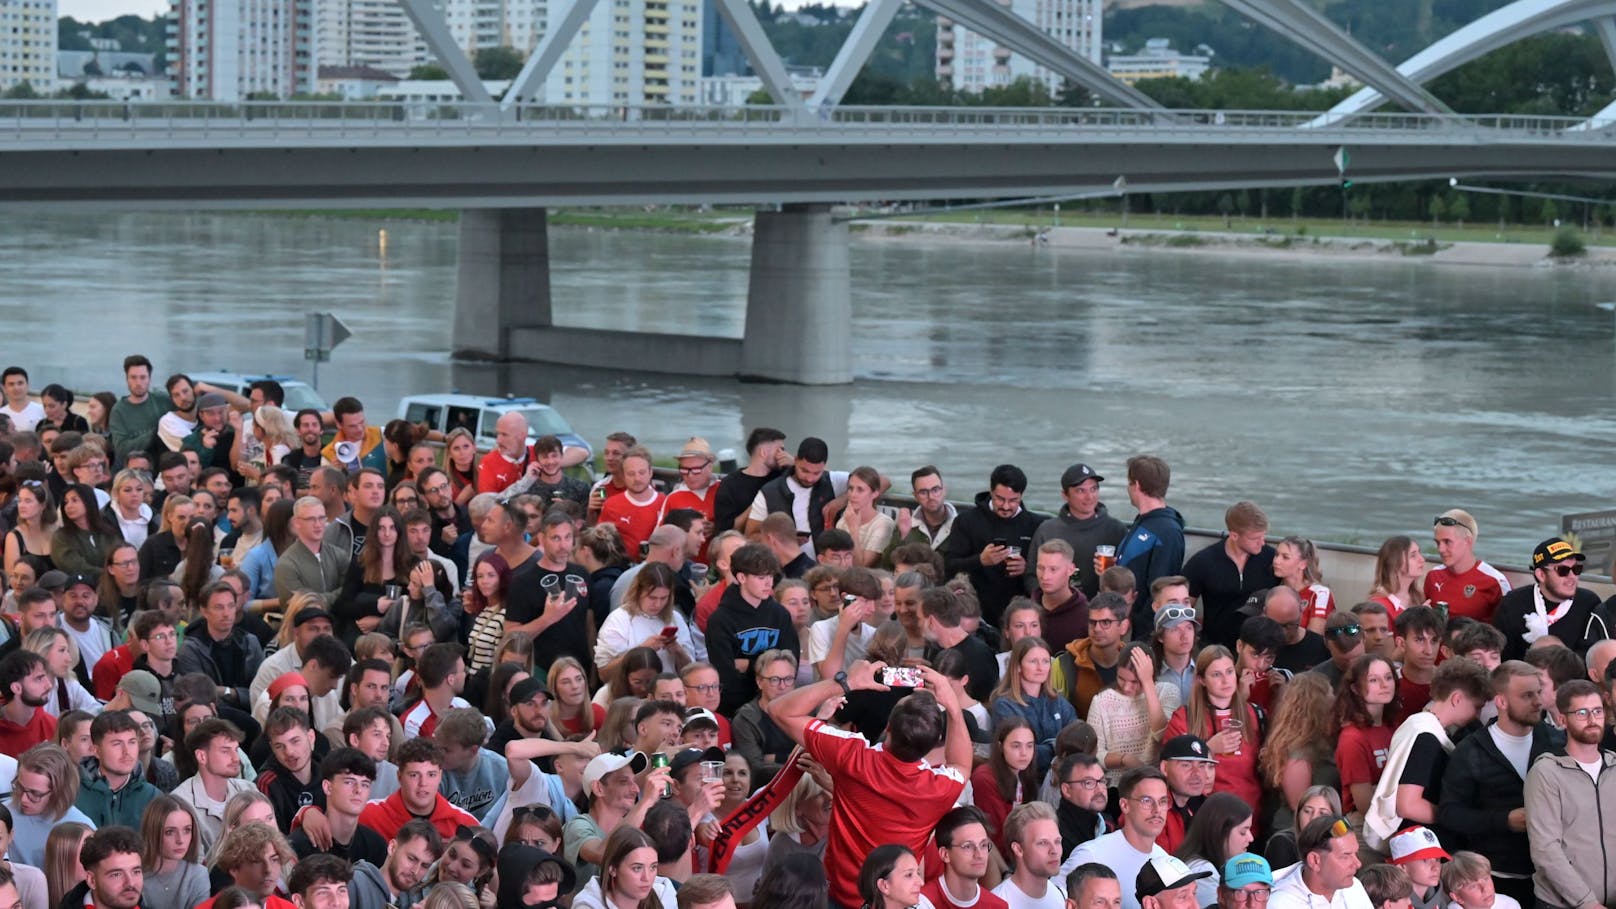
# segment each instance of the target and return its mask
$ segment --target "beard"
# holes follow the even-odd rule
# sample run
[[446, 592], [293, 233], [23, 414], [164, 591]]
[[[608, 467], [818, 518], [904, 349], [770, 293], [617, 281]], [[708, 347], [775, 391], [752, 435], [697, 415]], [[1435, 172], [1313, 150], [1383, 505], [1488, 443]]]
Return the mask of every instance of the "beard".
[[49, 702], [49, 693], [37, 697], [31, 696], [25, 692], [20, 693], [20, 701], [26, 706], [33, 708], [38, 708], [43, 707]]

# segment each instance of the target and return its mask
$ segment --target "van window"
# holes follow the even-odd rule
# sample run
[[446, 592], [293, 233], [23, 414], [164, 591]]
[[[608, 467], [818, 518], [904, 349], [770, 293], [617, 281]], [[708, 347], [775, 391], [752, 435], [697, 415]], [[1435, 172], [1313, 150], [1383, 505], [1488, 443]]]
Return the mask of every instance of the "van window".
[[405, 419], [412, 423], [420, 423], [424, 422], [434, 429], [440, 428], [441, 411], [439, 407], [417, 403], [409, 405], [406, 412]]
[[491, 439], [496, 437], [497, 433], [497, 423], [499, 419], [503, 414], [501, 412], [493, 410], [485, 410], [482, 414], [482, 422], [480, 435]]
[[448, 410], [448, 422], [444, 429], [445, 433], [456, 428], [464, 428], [471, 432], [476, 433], [480, 408], [472, 407], [458, 407], [450, 406]]

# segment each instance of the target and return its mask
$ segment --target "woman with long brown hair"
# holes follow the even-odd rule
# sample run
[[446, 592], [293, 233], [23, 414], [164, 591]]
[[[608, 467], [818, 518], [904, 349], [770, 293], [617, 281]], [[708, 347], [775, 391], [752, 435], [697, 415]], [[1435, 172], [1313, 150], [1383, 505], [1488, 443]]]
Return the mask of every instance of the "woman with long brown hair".
[[1234, 655], [1222, 645], [1210, 645], [1202, 649], [1195, 662], [1196, 672], [1189, 702], [1173, 713], [1163, 734], [1164, 742], [1187, 732], [1204, 740], [1218, 763], [1213, 791], [1230, 791], [1252, 805], [1258, 804], [1262, 795], [1256, 766], [1262, 742], [1257, 713], [1239, 686]]
[[34, 569], [36, 579], [55, 567], [51, 554], [52, 533], [59, 519], [59, 515], [47, 486], [39, 480], [25, 480], [20, 482], [17, 494], [17, 519], [15, 527], [5, 537], [4, 566], [8, 573], [18, 561], [28, 562]]
[[1396, 674], [1390, 661], [1377, 654], [1367, 654], [1360, 657], [1350, 666], [1337, 687], [1333, 719], [1339, 731], [1335, 748], [1335, 762], [1340, 774], [1343, 808], [1348, 815], [1358, 820], [1371, 800], [1382, 770], [1394, 730], [1392, 721], [1400, 709], [1400, 698]]
[[449, 477], [456, 504], [464, 506], [477, 494], [477, 447], [471, 432], [463, 427], [455, 427], [445, 435], [445, 455], [443, 468]]
[[1422, 604], [1425, 599], [1421, 582], [1426, 570], [1426, 563], [1418, 543], [1409, 536], [1398, 535], [1389, 538], [1381, 545], [1376, 556], [1374, 585], [1369, 592], [1368, 599], [1386, 606], [1394, 628], [1398, 614], [1409, 607]]
[[399, 600], [410, 569], [411, 555], [408, 545], [403, 539], [403, 524], [398, 512], [389, 506], [383, 506], [374, 512], [361, 552], [351, 561], [341, 590], [333, 607], [337, 636], [351, 647], [358, 635], [375, 630], [381, 623], [383, 617]]
[[993, 743], [987, 760], [976, 767], [970, 781], [975, 805], [986, 818], [988, 832], [999, 848], [1001, 855], [1011, 855], [1004, 835], [1005, 821], [1016, 806], [1037, 798], [1038, 782], [1034, 733], [1026, 718], [1009, 716], [1000, 720], [993, 733]]
[[190, 805], [171, 795], [163, 794], [152, 799], [143, 811], [140, 831], [144, 844], [141, 857], [146, 881], [141, 903], [148, 909], [190, 909], [207, 899], [210, 890], [208, 870], [200, 864], [201, 854], [196, 818]]
[[677, 905], [676, 893], [671, 883], [658, 875], [658, 857], [655, 843], [642, 831], [628, 824], [619, 824], [608, 837], [605, 843], [598, 877], [588, 882], [575, 901], [574, 906], [605, 909], [674, 909]]
[[1334, 744], [1339, 727], [1334, 719], [1335, 694], [1328, 680], [1320, 672], [1300, 673], [1282, 688], [1267, 733], [1259, 763], [1264, 787], [1275, 794], [1271, 823], [1262, 825], [1269, 830], [1287, 827], [1305, 792], [1315, 785], [1339, 786], [1340, 776], [1335, 765]]
[[175, 580], [179, 583], [186, 600], [195, 610], [202, 606], [202, 591], [223, 574], [222, 568], [216, 564], [214, 556], [214, 535], [211, 527], [205, 520], [193, 519], [187, 527], [185, 535], [184, 557], [175, 570]]
[[108, 551], [123, 539], [116, 528], [110, 527], [102, 514], [92, 487], [79, 483], [74, 483], [67, 486], [62, 495], [60, 525], [51, 536], [50, 555], [56, 568], [70, 574], [96, 572], [104, 562]]
[[605, 719], [606, 708], [591, 702], [587, 676], [581, 663], [573, 657], [565, 656], [552, 661], [545, 684], [551, 694], [551, 700], [547, 709], [548, 716], [547, 729], [555, 729], [558, 737], [565, 738], [577, 735], [586, 735], [600, 728]]

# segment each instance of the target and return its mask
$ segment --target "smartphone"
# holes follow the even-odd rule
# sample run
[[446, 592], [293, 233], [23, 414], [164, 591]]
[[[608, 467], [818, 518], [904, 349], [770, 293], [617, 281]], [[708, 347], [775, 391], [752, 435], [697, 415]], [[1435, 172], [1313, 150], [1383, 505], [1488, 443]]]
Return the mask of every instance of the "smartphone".
[[642, 559], [648, 555], [650, 548], [650, 543], [647, 539], [646, 541], [641, 541], [638, 548], [639, 554]]
[[678, 630], [677, 626], [668, 625], [663, 628], [660, 633], [662, 637], [671, 639], [677, 635]]
[[892, 687], [919, 688], [923, 687], [923, 680], [919, 668], [915, 667], [885, 667], [881, 673], [881, 684]]
[[994, 538], [990, 540], [990, 545], [999, 547], [1003, 547], [1007, 546], [1007, 540], [1001, 537], [999, 538]]
[[842, 594], [842, 600], [845, 606], [852, 606], [858, 598], [856, 595], [850, 594]]

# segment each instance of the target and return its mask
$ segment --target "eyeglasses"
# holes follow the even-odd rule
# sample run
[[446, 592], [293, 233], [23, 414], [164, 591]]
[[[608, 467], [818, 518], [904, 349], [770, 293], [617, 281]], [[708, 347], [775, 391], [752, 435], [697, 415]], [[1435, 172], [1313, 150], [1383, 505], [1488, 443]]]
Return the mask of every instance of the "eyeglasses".
[[1158, 620], [1174, 621], [1179, 620], [1188, 620], [1195, 621], [1197, 617], [1194, 607], [1183, 605], [1169, 605], [1163, 607], [1157, 614]]
[[428, 487], [422, 487], [420, 491], [429, 495], [447, 492], [450, 488], [448, 483], [441, 483]]
[[127, 568], [138, 567], [139, 563], [137, 559], [124, 559], [122, 560], [117, 560], [110, 563], [111, 567], [122, 568]]
[[925, 488], [918, 488], [914, 489], [914, 493], [917, 498], [922, 497], [929, 497], [937, 495], [942, 495], [944, 492], [944, 486], [940, 486]]
[[1574, 575], [1581, 576], [1584, 571], [1584, 566], [1580, 563], [1569, 565], [1562, 564], [1553, 566], [1551, 570], [1557, 575], [1562, 578]]
[[1263, 905], [1267, 903], [1271, 894], [1271, 889], [1267, 888], [1252, 890], [1234, 890], [1230, 892], [1231, 901], [1237, 904], [1244, 903]]
[[1325, 636], [1330, 638], [1339, 637], [1348, 637], [1360, 635], [1362, 629], [1358, 623], [1353, 623], [1331, 628], [1326, 628], [1325, 632]]
[[795, 681], [795, 676], [766, 676], [761, 678], [761, 681], [777, 687], [783, 687], [789, 685]]
[[707, 463], [696, 467], [688, 467], [680, 466], [678, 469], [679, 473], [683, 475], [695, 475], [708, 468]]
[[1117, 625], [1121, 621], [1114, 618], [1107, 618], [1105, 619], [1090, 619], [1088, 624], [1091, 629], [1096, 629], [1105, 630]]
[[711, 684], [694, 685], [686, 684], [684, 687], [688, 690], [692, 690], [700, 693], [707, 694], [715, 693], [719, 691], [721, 686], [715, 682]]
[[1596, 718], [1602, 720], [1606, 714], [1604, 707], [1590, 707], [1566, 712], [1566, 716], [1573, 717], [1579, 720], [1585, 721]]
[[1075, 779], [1063, 781], [1060, 785], [1075, 785], [1086, 791], [1091, 791], [1102, 785], [1104, 781], [1103, 777], [1099, 778], [1087, 779]]
[[1147, 808], [1165, 808], [1171, 805], [1171, 796], [1160, 799], [1152, 797], [1146, 797], [1132, 798], [1128, 799], [1129, 802]]
[[394, 500], [395, 505], [413, 505], [419, 502], [418, 496], [402, 496], [396, 496]]
[[177, 632], [170, 630], [166, 631], [155, 631], [150, 634], [147, 639], [149, 641], [170, 641], [177, 640]]
[[48, 788], [43, 790], [35, 790], [25, 787], [18, 783], [14, 783], [13, 790], [20, 795], [35, 801], [42, 801], [48, 798], [52, 794], [52, 789]]
[[982, 841], [978, 842], [967, 842], [954, 844], [945, 848], [958, 849], [969, 853], [980, 854], [984, 854], [989, 852], [991, 848], [991, 843], [987, 841]]

